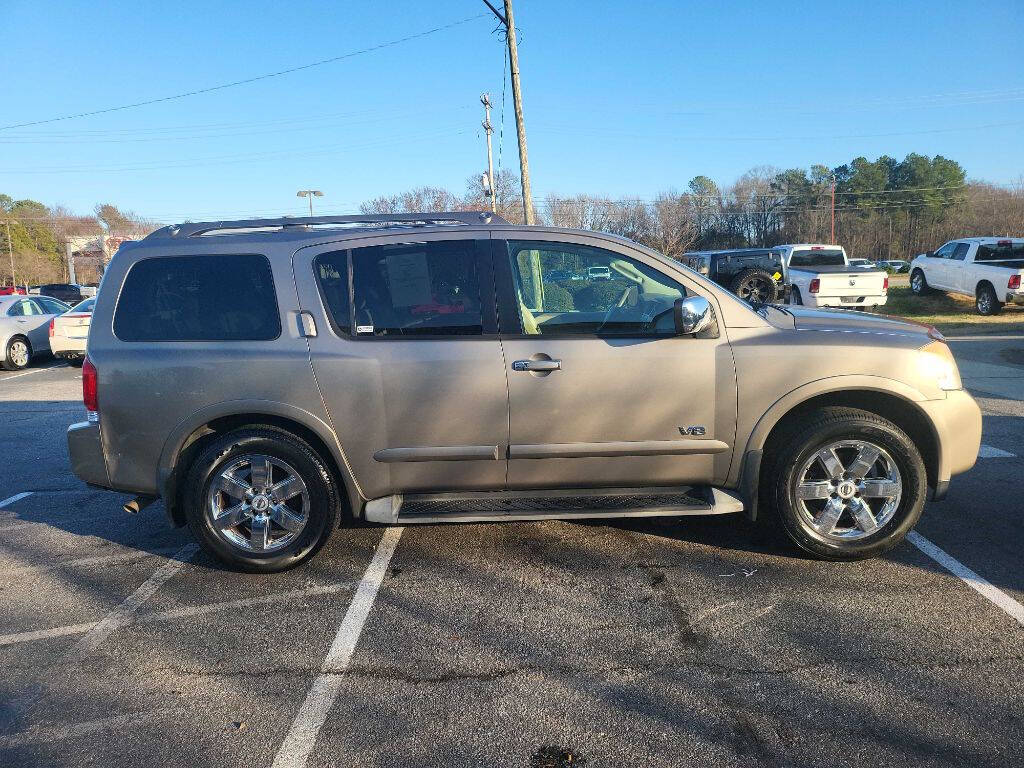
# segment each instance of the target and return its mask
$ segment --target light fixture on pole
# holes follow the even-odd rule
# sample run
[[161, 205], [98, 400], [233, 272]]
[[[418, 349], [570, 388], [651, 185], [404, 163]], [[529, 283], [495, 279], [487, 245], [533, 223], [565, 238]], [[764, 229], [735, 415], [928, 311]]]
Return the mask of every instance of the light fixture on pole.
[[309, 204], [310, 217], [313, 217], [313, 208], [312, 201], [313, 197], [323, 197], [324, 193], [319, 190], [301, 190], [297, 192], [297, 197], [304, 197], [308, 198]]

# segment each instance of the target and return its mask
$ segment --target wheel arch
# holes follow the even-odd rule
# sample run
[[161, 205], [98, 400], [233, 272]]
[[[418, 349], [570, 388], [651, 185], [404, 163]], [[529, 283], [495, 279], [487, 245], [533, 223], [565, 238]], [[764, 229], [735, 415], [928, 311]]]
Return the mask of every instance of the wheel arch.
[[941, 445], [937, 431], [926, 413], [917, 403], [925, 399], [919, 392], [897, 381], [865, 376], [852, 376], [810, 383], [791, 392], [776, 402], [758, 421], [748, 439], [740, 472], [740, 479], [749, 517], [756, 520], [760, 467], [763, 454], [772, 449], [772, 438], [780, 434], [786, 425], [809, 411], [828, 406], [842, 406], [862, 409], [886, 418], [908, 434], [921, 453], [925, 466], [929, 487], [939, 489], [938, 476], [941, 460]]
[[341, 489], [350, 511], [360, 509], [362, 502], [360, 490], [343, 450], [330, 425], [309, 412], [287, 404], [268, 401], [228, 401], [202, 409], [177, 425], [165, 442], [157, 470], [157, 487], [161, 489], [169, 519], [177, 527], [185, 526], [184, 510], [179, 497], [185, 475], [194, 457], [212, 440], [219, 436], [244, 427], [271, 426], [292, 434], [306, 442], [319, 454]]

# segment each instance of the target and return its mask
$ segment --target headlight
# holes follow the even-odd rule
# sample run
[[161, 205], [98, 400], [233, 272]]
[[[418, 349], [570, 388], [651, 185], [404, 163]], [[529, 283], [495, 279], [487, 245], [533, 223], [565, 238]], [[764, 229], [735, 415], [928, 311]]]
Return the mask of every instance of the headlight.
[[956, 363], [948, 346], [943, 342], [935, 341], [920, 349], [918, 353], [919, 369], [923, 377], [936, 382], [939, 388], [943, 390], [957, 390], [962, 389], [962, 384]]

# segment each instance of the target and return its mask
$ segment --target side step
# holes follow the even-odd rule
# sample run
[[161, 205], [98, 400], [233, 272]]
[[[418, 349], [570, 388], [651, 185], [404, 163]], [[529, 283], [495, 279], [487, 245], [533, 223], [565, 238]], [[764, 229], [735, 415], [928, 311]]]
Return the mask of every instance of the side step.
[[707, 486], [672, 488], [647, 488], [544, 490], [394, 495], [368, 501], [364, 514], [366, 521], [401, 525], [418, 523], [532, 521], [555, 519], [584, 519], [728, 514], [743, 511], [743, 501], [731, 492]]

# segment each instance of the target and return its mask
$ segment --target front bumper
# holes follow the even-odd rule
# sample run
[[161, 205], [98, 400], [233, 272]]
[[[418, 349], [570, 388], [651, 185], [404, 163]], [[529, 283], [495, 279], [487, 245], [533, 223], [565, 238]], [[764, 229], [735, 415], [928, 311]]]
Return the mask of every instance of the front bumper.
[[945, 399], [924, 401], [917, 403], [925, 412], [935, 430], [938, 441], [938, 463], [934, 499], [941, 499], [952, 476], [966, 472], [974, 466], [981, 445], [982, 419], [981, 410], [970, 394], [963, 390], [948, 391]]
[[88, 484], [103, 487], [111, 487], [105, 464], [100, 436], [99, 424], [87, 421], [73, 424], [68, 428], [67, 436], [71, 468], [75, 475]]

